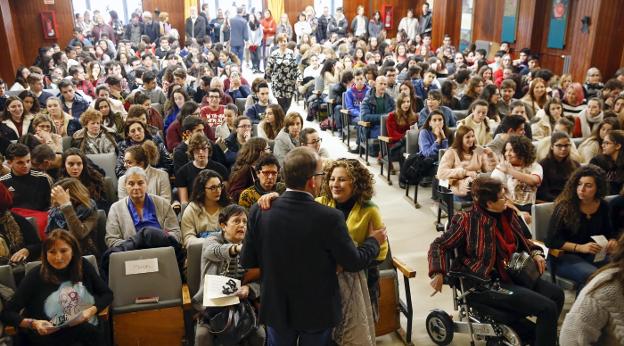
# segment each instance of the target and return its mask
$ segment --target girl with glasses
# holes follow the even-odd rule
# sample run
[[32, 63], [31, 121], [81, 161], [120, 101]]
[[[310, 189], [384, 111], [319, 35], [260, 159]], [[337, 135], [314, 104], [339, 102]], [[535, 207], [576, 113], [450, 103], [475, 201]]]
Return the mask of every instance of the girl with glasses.
[[554, 132], [551, 136], [551, 145], [548, 156], [539, 162], [543, 169], [543, 179], [537, 191], [537, 199], [541, 201], [551, 202], [555, 200], [563, 190], [566, 182], [572, 174], [580, 165], [577, 161], [573, 159], [571, 155], [572, 143], [570, 138], [565, 132]]

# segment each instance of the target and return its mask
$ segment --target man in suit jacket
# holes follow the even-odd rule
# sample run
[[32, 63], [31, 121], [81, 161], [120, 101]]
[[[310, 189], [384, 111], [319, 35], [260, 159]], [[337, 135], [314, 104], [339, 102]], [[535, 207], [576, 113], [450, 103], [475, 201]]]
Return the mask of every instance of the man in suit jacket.
[[283, 170], [287, 191], [273, 202], [270, 209], [262, 211], [258, 205], [251, 207], [247, 232], [241, 254], [241, 263], [246, 268], [260, 267], [262, 290], [262, 307], [259, 318], [268, 328], [268, 345], [295, 345], [299, 340], [299, 345], [329, 345], [332, 327], [336, 326], [341, 317], [341, 305], [336, 270], [338, 264], [347, 271], [357, 271], [367, 267], [379, 252], [379, 246], [386, 238], [385, 229], [372, 231], [360, 247], [356, 248], [348, 233], [344, 218], [340, 211], [316, 203], [313, 196], [320, 189], [323, 172], [321, 160], [316, 152], [306, 147], [299, 147], [290, 151], [285, 159]]
[[246, 42], [249, 40], [249, 35], [248, 24], [246, 20], [242, 17], [243, 11], [243, 7], [238, 7], [236, 16], [230, 19], [230, 44], [232, 52], [237, 55], [242, 65], [243, 59], [243, 55]]
[[187, 38], [194, 38], [198, 41], [202, 42], [206, 34], [206, 27], [207, 23], [203, 16], [198, 16], [197, 9], [191, 6], [190, 11], [190, 17], [186, 19], [185, 30]]

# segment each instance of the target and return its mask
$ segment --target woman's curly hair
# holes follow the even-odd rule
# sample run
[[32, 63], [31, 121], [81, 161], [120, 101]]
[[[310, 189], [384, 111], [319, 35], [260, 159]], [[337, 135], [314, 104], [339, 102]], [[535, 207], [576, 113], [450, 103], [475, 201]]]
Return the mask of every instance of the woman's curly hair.
[[[511, 144], [513, 150], [516, 155], [519, 159], [523, 161], [523, 166], [530, 166], [536, 159], [536, 150], [531, 141], [531, 140], [524, 136], [510, 136], [507, 143]], [[504, 145], [502, 153], [504, 155], [506, 150], [507, 144]]]
[[362, 204], [371, 200], [374, 193], [374, 177], [366, 167], [361, 164], [357, 159], [346, 159], [342, 158], [328, 164], [325, 170], [325, 175], [323, 178], [321, 195], [325, 197], [332, 199], [331, 189], [329, 183], [333, 170], [338, 167], [344, 168], [347, 172], [348, 176], [352, 179], [353, 189], [353, 198], [358, 202]]
[[595, 198], [600, 199], [604, 198], [607, 192], [606, 176], [604, 170], [597, 166], [589, 163], [588, 165], [579, 167], [576, 171], [574, 171], [566, 183], [563, 190], [555, 201], [555, 212], [565, 224], [568, 227], [575, 233], [578, 228], [581, 215], [580, 208], [580, 201], [577, 194], [577, 187], [579, 182], [582, 177], [593, 177], [597, 188]]

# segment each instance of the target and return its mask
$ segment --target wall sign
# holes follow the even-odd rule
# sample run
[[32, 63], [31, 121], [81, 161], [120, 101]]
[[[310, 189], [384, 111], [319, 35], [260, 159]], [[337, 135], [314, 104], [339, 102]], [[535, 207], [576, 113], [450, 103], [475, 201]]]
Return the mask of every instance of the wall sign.
[[552, 5], [550, 22], [547, 45], [548, 48], [563, 49], [565, 44], [565, 38], [567, 26], [567, 21], [569, 13], [569, 0], [554, 0]]
[[505, 0], [504, 5], [504, 12], [502, 20], [502, 24], [501, 41], [513, 43], [516, 39], [516, 33], [519, 4], [519, 0]]

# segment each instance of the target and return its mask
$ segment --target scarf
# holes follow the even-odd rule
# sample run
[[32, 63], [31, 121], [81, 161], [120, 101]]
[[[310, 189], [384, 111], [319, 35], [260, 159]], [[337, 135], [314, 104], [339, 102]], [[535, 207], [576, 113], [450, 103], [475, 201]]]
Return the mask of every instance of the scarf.
[[18, 224], [13, 216], [10, 211], [6, 210], [0, 217], [0, 237], [5, 238], [11, 254], [16, 252], [24, 247], [24, 241], [22, 233], [20, 228]]
[[581, 124], [582, 137], [586, 138], [590, 136], [593, 128], [603, 121], [604, 117], [604, 112], [601, 111], [599, 115], [590, 119], [586, 109], [580, 113], [579, 117]]
[[[67, 230], [67, 221], [60, 207], [52, 207], [48, 213], [49, 220], [48, 224], [46, 228], [46, 234], [50, 233], [53, 230], [58, 228]], [[80, 221], [84, 220], [91, 215], [96, 212], [96, 204], [93, 199], [91, 199], [88, 207], [82, 204], [81, 204], [74, 208], [74, 209]]]
[[504, 214], [488, 212], [497, 220], [495, 234], [497, 245], [496, 247], [497, 251], [496, 262], [497, 270], [502, 282], [511, 282], [511, 279], [507, 273], [505, 267], [506, 262], [510, 259], [513, 253], [516, 252], [517, 247], [517, 240], [511, 228], [509, 218]]

